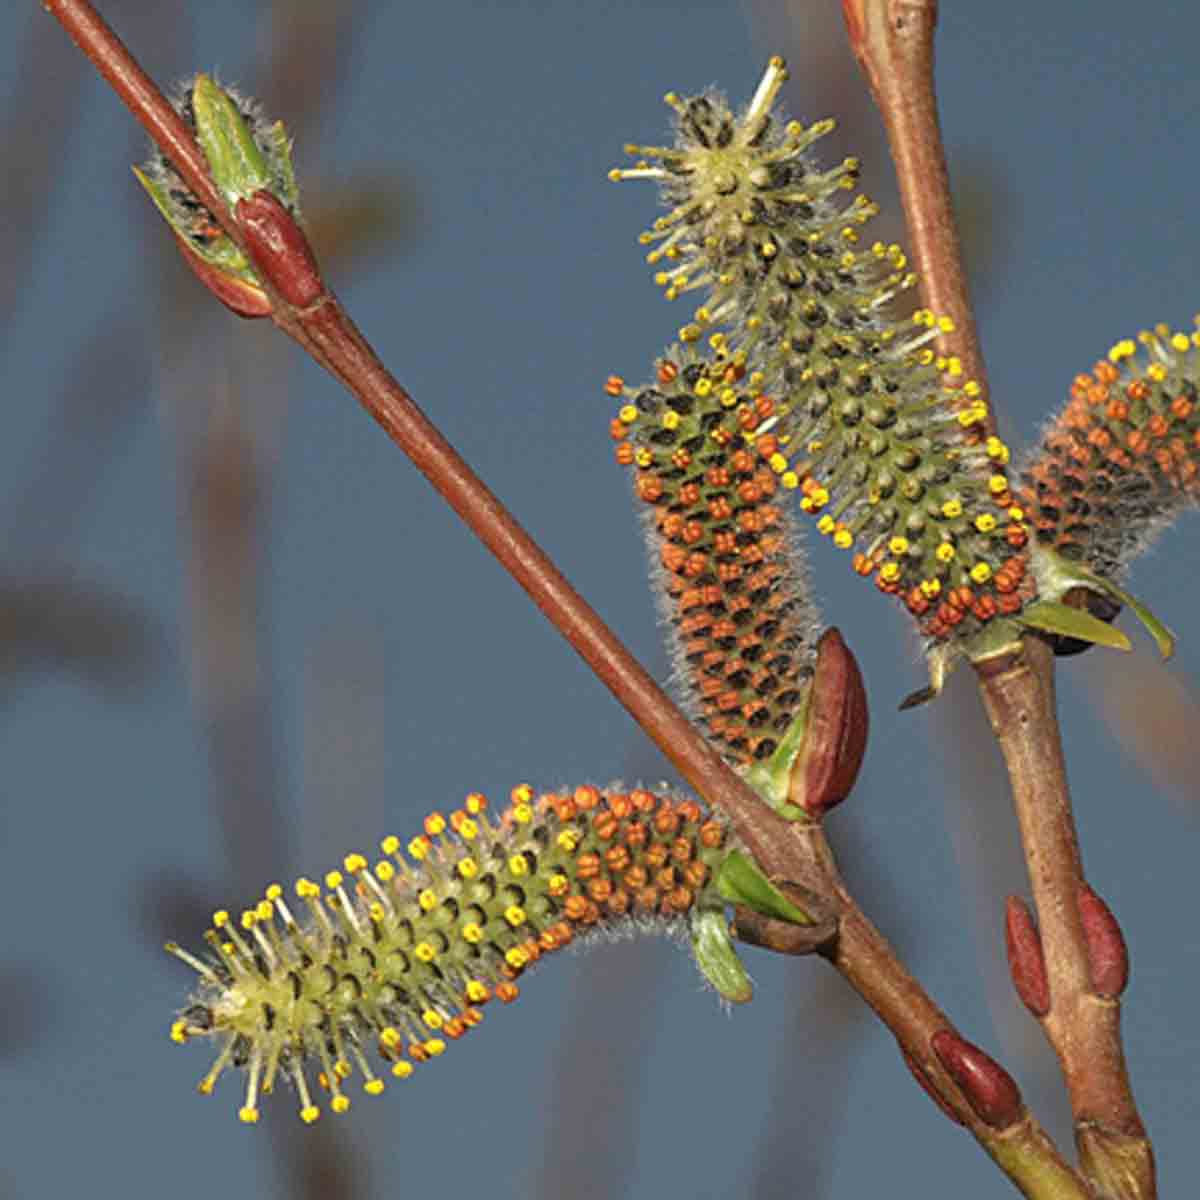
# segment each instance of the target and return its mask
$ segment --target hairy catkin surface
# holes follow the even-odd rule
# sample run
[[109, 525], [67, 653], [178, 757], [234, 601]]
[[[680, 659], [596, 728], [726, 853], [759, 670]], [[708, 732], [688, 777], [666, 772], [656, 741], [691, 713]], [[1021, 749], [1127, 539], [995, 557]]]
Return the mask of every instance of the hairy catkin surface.
[[674, 931], [710, 897], [714, 873], [727, 852], [725, 827], [693, 801], [642, 789], [578, 789], [537, 796], [523, 784], [497, 819], [488, 818], [486, 798], [475, 792], [448, 818], [433, 813], [404, 852], [395, 836], [382, 840], [383, 859], [372, 867], [363, 855], [352, 854], [320, 884], [301, 878], [294, 889], [303, 908], [294, 916], [277, 883], [237, 919], [223, 910], [214, 915], [207, 958], [167, 947], [201, 974], [200, 991], [171, 1027], [176, 1042], [208, 1037], [217, 1044], [217, 1059], [198, 1087], [207, 1094], [227, 1067], [241, 1068], [247, 1077], [240, 1119], [257, 1122], [260, 1098], [284, 1079], [294, 1086], [302, 1119], [311, 1123], [319, 1114], [311, 1084], [328, 1094], [335, 1113], [349, 1108], [348, 1080], [357, 1072], [368, 1095], [384, 1090], [372, 1059], [393, 1077], [404, 1078], [479, 1023], [489, 1001], [511, 1002], [519, 994], [516, 980], [540, 958], [593, 932], [629, 929]]
[[[642, 236], [658, 282], [672, 299], [694, 292], [700, 303], [679, 336], [695, 353], [706, 381], [725, 406], [740, 413], [739, 438], [816, 519], [817, 530], [851, 554], [855, 570], [902, 600], [932, 644], [975, 635], [998, 615], [1015, 616], [1036, 597], [1028, 564], [1026, 515], [1014, 497], [1007, 474], [1008, 447], [986, 433], [988, 408], [977, 384], [963, 377], [960, 362], [931, 348], [951, 324], [924, 310], [909, 321], [891, 320], [886, 305], [915, 281], [899, 246], [863, 242], [861, 229], [877, 209], [865, 196], [845, 197], [857, 184], [858, 161], [851, 159], [824, 171], [808, 151], [833, 125], [827, 120], [808, 127], [777, 118], [771, 110], [787, 71], [775, 58], [745, 112], [736, 116], [718, 93], [666, 98], [678, 118], [673, 147], [628, 146], [638, 165], [612, 172], [613, 179], [654, 179], [668, 211]], [[667, 411], [643, 412], [624, 390], [621, 413], [634, 443], [654, 455], [631, 458], [639, 471], [659, 475], [669, 468], [669, 456], [654, 452]]]
[[1038, 543], [1105, 579], [1118, 581], [1131, 563], [1181, 511], [1200, 502], [1200, 399], [1196, 382], [1200, 373], [1200, 332], [1172, 332], [1164, 325], [1116, 344], [1107, 358], [1073, 381], [1069, 403], [1045, 430], [1039, 448], [1027, 458], [1022, 472], [1023, 502], [1031, 513]]

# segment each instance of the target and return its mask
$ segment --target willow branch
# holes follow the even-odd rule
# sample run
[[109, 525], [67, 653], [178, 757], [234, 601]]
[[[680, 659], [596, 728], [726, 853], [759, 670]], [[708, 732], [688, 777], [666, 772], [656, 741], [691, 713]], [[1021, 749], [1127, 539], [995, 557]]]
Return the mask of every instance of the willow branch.
[[[1006, 761], [1039, 923], [1049, 987], [1050, 1008], [1039, 1020], [1061, 1064], [1071, 1101], [1083, 1174], [1107, 1195], [1135, 1200], [1148, 1200], [1155, 1195], [1153, 1154], [1133, 1101], [1120, 1038], [1117, 1002], [1096, 994], [1080, 902], [1085, 886], [1054, 701], [1053, 658], [1045, 645], [1029, 635], [1007, 655], [977, 665], [984, 702]], [[986, 378], [954, 216], [936, 106], [933, 69], [937, 0], [842, 0], [851, 43], [883, 118], [894, 162], [925, 305], [955, 322], [940, 348], [961, 360], [965, 374], [986, 389]], [[995, 432], [994, 406], [989, 405], [990, 432]]]
[[[978, 338], [954, 213], [936, 103], [933, 72], [937, 0], [842, 0], [851, 44], [883, 119], [896, 172], [910, 240], [910, 255], [919, 277], [923, 301], [931, 310], [954, 321], [954, 331], [943, 336], [939, 344], [942, 353], [960, 358], [965, 377], [976, 381], [987, 394], [986, 370]], [[995, 434], [994, 420], [989, 414], [989, 433]]]

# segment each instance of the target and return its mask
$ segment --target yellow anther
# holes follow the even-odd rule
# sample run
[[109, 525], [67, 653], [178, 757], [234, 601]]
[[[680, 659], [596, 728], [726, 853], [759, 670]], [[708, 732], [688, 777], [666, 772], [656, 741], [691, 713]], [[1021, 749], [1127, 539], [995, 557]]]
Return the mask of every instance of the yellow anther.
[[413, 858], [419, 861], [427, 857], [431, 847], [427, 839], [421, 836], [416, 836], [408, 843], [407, 850], [409, 855]]
[[953, 333], [956, 327], [953, 319], [948, 316], [942, 316], [937, 319], [937, 328], [942, 333]]
[[678, 413], [672, 410], [668, 410], [662, 414], [661, 423], [666, 430], [674, 430], [680, 425], [680, 417]]
[[257, 1123], [260, 1115], [259, 1110], [253, 1106], [244, 1106], [238, 1111], [239, 1120], [244, 1123], [251, 1124]]
[[319, 1108], [316, 1105], [310, 1104], [305, 1106], [301, 1109], [299, 1114], [302, 1121], [307, 1124], [311, 1124], [319, 1118], [320, 1114]]
[[955, 519], [962, 515], [963, 509], [962, 503], [957, 499], [952, 499], [943, 503], [941, 507], [942, 516], [948, 519]]
[[400, 845], [400, 839], [394, 835], [390, 835], [381, 840], [380, 846], [381, 850], [384, 854], [393, 855], [399, 851]]
[[879, 569], [879, 578], [886, 582], [894, 582], [900, 577], [900, 566], [895, 562], [887, 562]]
[[928, 578], [921, 581], [920, 588], [924, 596], [931, 599], [940, 594], [942, 586], [940, 581], [935, 578]]
[[521, 802], [513, 806], [512, 813], [515, 821], [520, 824], [529, 824], [533, 819], [534, 814], [532, 806], [526, 802]]
[[479, 924], [474, 922], [466, 923], [462, 928], [462, 936], [464, 940], [471, 944], [477, 944], [483, 940], [484, 934], [483, 928]]
[[324, 880], [326, 887], [330, 889], [335, 889], [343, 883], [343, 875], [338, 870], [331, 870], [325, 874]]
[[1173, 349], [1179, 352], [1184, 352], [1188, 350], [1190, 346], [1189, 337], [1185, 334], [1177, 332], [1170, 337], [1170, 344]]
[[519, 969], [525, 966], [528, 961], [528, 954], [521, 947], [513, 947], [506, 952], [504, 957], [507, 964], [514, 968]]
[[391, 1069], [392, 1075], [398, 1078], [403, 1079], [409, 1078], [413, 1073], [414, 1069], [411, 1063], [406, 1061], [394, 1063]]
[[320, 892], [319, 888], [314, 882], [304, 877], [300, 877], [296, 882], [294, 886], [296, 894], [301, 898], [306, 899], [316, 898]]
[[515, 876], [523, 876], [529, 873], [529, 864], [527, 858], [522, 854], [513, 854], [508, 861], [508, 865], [510, 873]]
[[506, 920], [511, 926], [515, 928], [519, 927], [527, 921], [527, 915], [522, 907], [518, 905], [510, 905], [505, 911], [504, 915]]
[[644, 469], [652, 465], [654, 460], [652, 451], [644, 447], [639, 447], [635, 452], [635, 462], [637, 466]]
[[798, 487], [800, 482], [799, 477], [795, 471], [789, 470], [783, 473], [780, 477], [780, 481], [786, 489], [792, 490]]
[[277, 883], [273, 883], [265, 889], [265, 898], [272, 903], [281, 898], [283, 894], [283, 888]]
[[477, 792], [472, 792], [467, 795], [464, 804], [467, 811], [474, 816], [481, 814], [487, 807], [487, 800], [484, 794]]
[[556, 898], [565, 894], [569, 889], [569, 879], [565, 874], [559, 873], [552, 874], [547, 883], [547, 889], [550, 895]]
[[442, 834], [446, 828], [446, 821], [444, 816], [438, 812], [430, 813], [425, 819], [424, 824], [425, 833], [430, 837]]
[[467, 983], [466, 994], [468, 999], [475, 1003], [479, 1003], [487, 999], [489, 993], [487, 987], [477, 980], [472, 980]]
[[832, 516], [826, 514], [819, 519], [816, 526], [819, 533], [825, 535], [829, 535], [833, 533], [836, 527], [836, 522]]
[[185, 1020], [179, 1019], [172, 1023], [170, 1030], [170, 1036], [173, 1041], [179, 1044], [184, 1044], [188, 1041], [187, 1026]]
[[442, 1028], [444, 1024], [444, 1018], [435, 1010], [429, 1009], [422, 1012], [422, 1019], [426, 1026], [431, 1029], [436, 1031]]
[[973, 379], [963, 384], [962, 390], [968, 397], [973, 398], [979, 397], [982, 393], [982, 389], [979, 383]]
[[429, 942], [423, 941], [415, 945], [413, 953], [421, 962], [428, 963], [434, 960], [437, 956], [437, 951]]
[[841, 549], [848, 549], [853, 545], [854, 539], [853, 534], [843, 526], [835, 532], [833, 539], [834, 545]]
[[997, 519], [991, 513], [984, 513], [977, 516], [974, 523], [977, 530], [982, 533], [990, 533], [997, 527]]
[[393, 864], [388, 861], [380, 861], [375, 868], [375, 876], [382, 882], [387, 883], [392, 881], [395, 876], [395, 869]]
[[767, 463], [776, 474], [780, 474], [787, 470], [788, 464], [787, 458], [783, 454], [776, 452], [770, 456]]
[[264, 899], [255, 907], [255, 917], [260, 921], [266, 921], [270, 920], [274, 912], [274, 906], [270, 900]]
[[368, 907], [368, 915], [372, 922], [379, 924], [386, 918], [386, 911], [382, 904], [375, 900]]
[[467, 857], [458, 862], [456, 869], [461, 877], [465, 879], [470, 879], [475, 877], [478, 873], [478, 864], [473, 858]]
[[955, 546], [947, 542], [942, 542], [936, 549], [935, 554], [938, 560], [944, 563], [948, 563], [954, 559], [956, 555], [956, 550]]
[[990, 477], [988, 483], [989, 491], [994, 495], [1000, 495], [1008, 491], [1009, 486], [1007, 478], [1005, 476], [997, 474]]
[[1008, 516], [1015, 522], [1019, 522], [1024, 520], [1025, 516], [1024, 510], [1018, 506], [1013, 506], [1008, 509]]
[[626, 404], [621, 407], [618, 412], [618, 417], [621, 422], [625, 424], [632, 424], [638, 418], [638, 410], [634, 404]]
[[992, 570], [989, 564], [981, 561], [975, 564], [970, 571], [970, 576], [972, 580], [978, 584], [985, 584], [992, 576]]
[[439, 901], [435, 892], [427, 888], [421, 891], [418, 895], [418, 903], [421, 909], [427, 912], [436, 907]]
[[446, 1044], [444, 1040], [436, 1038], [426, 1040], [423, 1044], [423, 1048], [430, 1056], [435, 1057], [440, 1056], [446, 1050]]
[[702, 378], [696, 384], [694, 390], [695, 395], [700, 398], [706, 398], [712, 391], [713, 385], [711, 380], [707, 378]]
[[894, 536], [889, 541], [888, 546], [889, 550], [893, 555], [900, 556], [906, 554], [910, 545], [907, 539], [902, 536]]
[[350, 1099], [344, 1095], [340, 1094], [333, 1097], [331, 1104], [332, 1111], [340, 1115], [348, 1111], [350, 1107]]
[[380, 1032], [380, 1041], [383, 1046], [390, 1050], [394, 1050], [402, 1046], [402, 1036], [398, 1030], [392, 1026], [385, 1026]]
[[579, 835], [574, 829], [564, 829], [557, 835], [556, 842], [559, 848], [569, 853], [574, 852], [579, 842]]
[[377, 1078], [366, 1081], [363, 1086], [363, 1090], [370, 1095], [379, 1095], [383, 1093], [385, 1086], [383, 1081]]
[[1152, 363], [1147, 368], [1147, 375], [1156, 382], [1162, 382], [1167, 376], [1167, 368], [1161, 363]]
[[365, 869], [368, 865], [366, 858], [362, 855], [358, 853], [352, 853], [345, 856], [343, 863], [344, 869], [351, 874], [355, 874]]
[[215, 928], [220, 929], [225, 927], [230, 922], [230, 916], [227, 910], [216, 910], [212, 916], [212, 923]]

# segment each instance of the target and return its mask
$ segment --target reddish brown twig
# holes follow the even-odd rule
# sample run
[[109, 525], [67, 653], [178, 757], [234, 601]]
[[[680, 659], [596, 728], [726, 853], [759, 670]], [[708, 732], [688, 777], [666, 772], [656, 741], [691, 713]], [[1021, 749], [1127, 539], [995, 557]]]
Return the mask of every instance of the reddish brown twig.
[[[977, 668], [984, 700], [1007, 765], [1039, 922], [1050, 1008], [1038, 1017], [1059, 1058], [1069, 1090], [1083, 1174], [1107, 1196], [1147, 1200], [1155, 1195], [1153, 1154], [1135, 1107], [1126, 1073], [1115, 997], [1101, 997], [1091, 976], [1088, 939], [1080, 904], [1085, 888], [1054, 702], [1053, 659], [1046, 645], [1029, 637], [1022, 644]], [[959, 356], [968, 375], [987, 387], [954, 218], [937, 116], [932, 67], [937, 0], [842, 0], [851, 43], [873, 93], [887, 129], [925, 304], [955, 320], [955, 330], [944, 339], [943, 351]], [[1014, 976], [1032, 996], [1037, 992], [1037, 964], [1028, 958], [1014, 965]]]
[[[950, 192], [949, 180], [937, 113], [933, 69], [937, 0], [842, 0], [851, 45], [884, 120], [906, 218], [911, 256], [918, 275], [924, 304], [939, 315], [952, 318], [956, 330], [941, 339], [942, 352], [960, 357], [966, 377], [977, 381], [987, 395], [986, 369], [979, 344]], [[994, 420], [989, 414], [989, 432], [995, 434]]]

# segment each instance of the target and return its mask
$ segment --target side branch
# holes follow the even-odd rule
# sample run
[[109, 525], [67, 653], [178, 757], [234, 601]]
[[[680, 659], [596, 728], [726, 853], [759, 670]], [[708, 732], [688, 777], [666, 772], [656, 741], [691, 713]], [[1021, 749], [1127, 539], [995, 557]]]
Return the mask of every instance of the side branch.
[[[954, 214], [936, 104], [933, 74], [937, 0], [842, 0], [851, 44], [885, 124], [906, 219], [913, 265], [918, 274], [925, 307], [954, 321], [955, 330], [939, 339], [942, 352], [959, 357], [965, 374], [988, 393], [986, 371], [980, 347]], [[989, 407], [988, 433], [997, 432]]]
[[1087, 886], [1083, 872], [1057, 722], [1052, 651], [1038, 639], [1027, 638], [1021, 654], [1005, 656], [979, 664], [980, 684], [989, 720], [1006, 762], [1037, 915], [1047, 994], [1034, 1008], [1062, 1067], [1075, 1120], [1077, 1144], [1085, 1171], [1109, 1195], [1126, 1200], [1146, 1200], [1156, 1194], [1153, 1152], [1134, 1101], [1121, 1042], [1119, 994], [1126, 975], [1124, 945], [1115, 921]]

